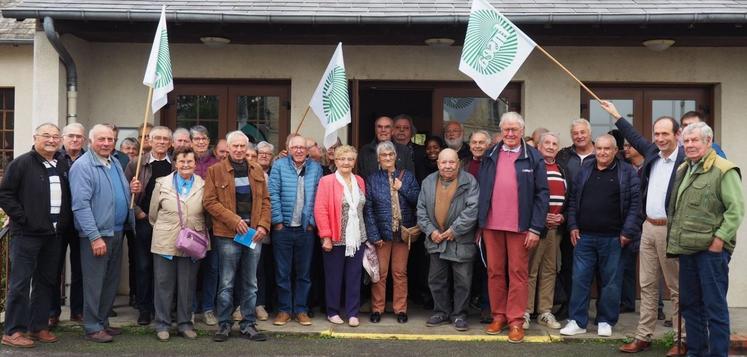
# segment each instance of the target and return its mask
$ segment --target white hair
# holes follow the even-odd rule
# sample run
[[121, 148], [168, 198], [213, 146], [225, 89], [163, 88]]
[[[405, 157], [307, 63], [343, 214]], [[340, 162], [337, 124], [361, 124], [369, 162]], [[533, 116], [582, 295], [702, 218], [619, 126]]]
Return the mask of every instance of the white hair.
[[226, 135], [226, 141], [229, 146], [231, 142], [241, 139], [242, 140], [247, 144], [249, 144], [249, 140], [245, 133], [239, 130], [234, 131], [230, 132]]
[[692, 133], [697, 130], [699, 134], [701, 140], [706, 143], [712, 142], [713, 138], [713, 130], [704, 122], [697, 122], [686, 126], [683, 130], [682, 136], [688, 135]]
[[75, 130], [79, 130], [84, 136], [85, 130], [85, 129], [83, 125], [77, 122], [73, 123], [71, 123], [65, 126], [62, 130], [62, 135], [65, 136], [71, 132], [69, 131]]
[[377, 156], [384, 152], [393, 152], [396, 158], [396, 150], [394, 144], [390, 141], [384, 141], [382, 142], [381, 142], [377, 145], [376, 150]]
[[108, 125], [104, 124], [96, 124], [89, 130], [89, 134], [88, 136], [90, 141], [93, 142], [96, 134], [100, 132], [105, 129], [111, 131], [113, 134], [113, 130]]
[[152, 137], [153, 133], [153, 132], [160, 131], [164, 131], [168, 134], [165, 135], [170, 137], [172, 136], [172, 132], [171, 129], [165, 126], [157, 125], [159, 126], [153, 126], [150, 130], [150, 132], [149, 132]]
[[274, 145], [266, 141], [260, 141], [256, 146], [257, 151], [264, 149], [268, 149], [269, 151], [274, 152]]
[[520, 124], [522, 130], [523, 129], [525, 128], [525, 123], [522, 117], [519, 113], [515, 112], [507, 112], [503, 114], [502, 114], [500, 119], [499, 126], [499, 127], [503, 128], [504, 123], [511, 121], [512, 122], [516, 122]]
[[484, 135], [486, 139], [486, 140], [490, 141], [492, 137], [488, 131], [480, 129], [481, 130], [476, 130], [471, 133], [469, 137], [470, 142], [471, 141], [474, 135], [479, 134]]
[[539, 142], [534, 144], [540, 145], [538, 144], [542, 143], [547, 136], [551, 136], [555, 138], [555, 139], [559, 141], [559, 136], [557, 133], [551, 132], [547, 131], [549, 132], [545, 132], [540, 135]]
[[[176, 128], [178, 129], [174, 130], [172, 136], [172, 140], [174, 140], [175, 141], [177, 137], [185, 135], [191, 140], [190, 131], [184, 128]], [[153, 131], [153, 129], [150, 130]]]
[[574, 127], [579, 126], [584, 126], [587, 130], [587, 131], [591, 132], [591, 125], [589, 121], [583, 118], [579, 118], [572, 121], [571, 125], [570, 130], [573, 130]]

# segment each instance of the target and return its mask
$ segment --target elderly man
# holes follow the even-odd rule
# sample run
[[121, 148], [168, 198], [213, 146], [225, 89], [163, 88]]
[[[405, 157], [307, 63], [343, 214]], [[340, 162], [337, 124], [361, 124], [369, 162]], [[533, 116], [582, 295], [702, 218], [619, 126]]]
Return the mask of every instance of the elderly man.
[[[70, 246], [70, 271], [71, 275], [70, 296], [70, 320], [78, 322], [82, 321], [83, 304], [82, 287], [82, 277], [80, 261], [80, 241], [73, 225], [68, 225], [68, 232], [60, 232], [60, 237], [59, 241], [61, 245], [59, 263], [58, 269], [59, 273], [55, 283], [57, 288], [52, 290], [51, 295], [51, 306], [48, 323], [50, 328], [57, 326], [61, 312], [61, 299], [59, 286], [60, 288], [63, 278], [62, 272], [67, 254], [67, 247]], [[79, 123], [70, 123], [62, 129], [62, 142], [63, 146], [60, 152], [66, 163], [68, 168], [72, 166], [73, 162], [85, 152], [84, 147], [86, 141], [85, 136], [85, 128]]]
[[[705, 122], [705, 116], [702, 112], [696, 111], [689, 111], [682, 115], [680, 119], [680, 124], [683, 129], [689, 125], [700, 122]], [[714, 141], [711, 146], [718, 155], [725, 159], [726, 159], [726, 154], [722, 149], [719, 144]]]
[[[256, 302], [257, 282], [256, 272], [262, 248], [260, 243], [270, 230], [270, 202], [264, 173], [258, 164], [250, 162], [246, 156], [246, 149], [250, 139], [241, 131], [235, 131], [228, 134], [226, 139], [229, 149], [229, 157], [208, 169], [204, 196], [203, 200], [205, 208], [211, 215], [215, 234], [214, 247], [218, 254], [220, 277], [217, 301], [218, 320], [220, 327], [214, 337], [214, 341], [222, 342], [228, 339], [233, 322], [232, 318], [234, 287], [240, 285], [240, 302], [242, 319], [240, 323], [240, 331], [243, 337], [253, 341], [264, 341], [267, 337], [256, 329], [255, 306]], [[253, 248], [244, 246], [234, 241], [233, 237], [237, 234], [245, 234], [250, 228], [257, 230], [252, 239], [256, 244]], [[240, 282], [235, 281], [240, 276]]]
[[59, 128], [52, 123], [45, 123], [36, 128], [34, 136], [34, 145], [31, 151], [20, 156], [9, 163], [0, 187], [0, 206], [10, 218], [10, 226], [14, 238], [10, 242], [10, 271], [5, 316], [4, 333], [1, 344], [13, 347], [34, 347], [34, 340], [45, 343], [57, 342], [57, 337], [50, 332], [47, 321], [54, 289], [59, 290], [59, 285], [54, 285], [59, 275], [59, 264], [61, 247], [73, 221], [71, 207], [70, 186], [68, 180], [69, 163], [58, 150], [61, 139]]
[[471, 155], [468, 157], [461, 159], [461, 167], [466, 171], [476, 177], [477, 177], [482, 159], [484, 155], [491, 143], [490, 134], [484, 130], [477, 130], [472, 133], [469, 138], [469, 148]]
[[272, 165], [272, 161], [274, 153], [274, 145], [270, 143], [265, 141], [261, 141], [256, 146], [258, 157], [257, 161], [260, 165], [265, 173], [269, 173]]
[[[378, 170], [378, 165], [376, 149], [377, 145], [381, 142], [388, 141], [392, 141], [393, 121], [389, 116], [379, 116], [375, 122], [375, 137], [373, 141], [363, 146], [360, 151], [358, 162], [358, 174], [365, 179], [370, 175]], [[415, 171], [413, 159], [409, 149], [403, 145], [395, 143], [395, 150], [397, 154], [396, 168], [400, 169], [404, 169], [414, 173]]]
[[678, 167], [669, 202], [668, 219], [669, 232], [667, 254], [679, 256], [681, 291], [688, 292], [681, 296], [680, 305], [688, 333], [688, 355], [703, 355], [726, 356], [729, 349], [730, 334], [729, 315], [726, 297], [729, 278], [728, 265], [736, 243], [736, 234], [745, 214], [740, 170], [732, 163], [720, 157], [712, 147], [713, 133], [709, 126], [702, 122], [688, 125], [683, 131], [686, 162]]
[[546, 170], [544, 160], [536, 149], [526, 144], [523, 139], [525, 125], [522, 116], [515, 112], [508, 112], [501, 115], [500, 126], [504, 139], [496, 145], [483, 158], [478, 175], [480, 191], [478, 223], [486, 250], [487, 262], [489, 295], [493, 321], [486, 329], [487, 334], [499, 334], [508, 324], [509, 330], [508, 338], [510, 342], [522, 342], [524, 337], [523, 318], [528, 299], [528, 272], [529, 252], [538, 244], [541, 232], [545, 226], [549, 200]]
[[321, 163], [322, 157], [323, 155], [321, 149], [318, 144], [314, 139], [310, 138], [306, 138], [306, 145], [308, 152], [308, 157], [317, 162]]
[[192, 144], [190, 131], [184, 128], [177, 128], [172, 135], [172, 151], [183, 147], [191, 147]]
[[142, 124], [138, 127], [138, 131], [137, 140], [142, 140], [139, 145], [142, 145], [142, 152], [145, 153], [149, 152], [151, 150], [150, 133], [151, 129], [153, 128], [153, 124], [147, 122]]
[[[628, 121], [623, 119], [612, 102], [604, 101], [601, 106], [616, 120], [615, 125], [633, 148], [644, 156], [641, 173], [641, 208], [642, 231], [639, 252], [639, 273], [641, 300], [640, 305], [640, 318], [634, 341], [619, 347], [622, 352], [636, 353], [648, 349], [656, 327], [660, 280], [658, 276], [662, 275], [671, 296], [674, 311], [672, 316], [677, 316], [679, 308], [679, 264], [675, 258], [667, 257], [667, 210], [677, 168], [684, 161], [685, 151], [679, 144], [680, 129], [676, 120], [671, 117], [663, 116], [655, 120], [653, 127], [654, 142], [649, 141], [636, 131]], [[668, 356], [686, 355], [686, 350], [678, 351], [678, 343], [669, 351]], [[681, 323], [674, 323], [676, 333]]]
[[109, 326], [108, 315], [113, 305], [119, 283], [122, 243], [122, 232], [126, 224], [135, 225], [134, 213], [129, 207], [130, 189], [138, 192], [141, 188], [138, 182], [133, 182], [129, 187], [124, 173], [118, 161], [110, 156], [115, 144], [113, 131], [107, 126], [99, 124], [90, 129], [89, 136], [91, 150], [78, 159], [70, 170], [70, 182], [73, 200], [72, 207], [74, 213], [75, 225], [81, 240], [81, 263], [83, 275], [84, 312], [84, 329], [87, 339], [96, 342], [112, 342], [112, 336], [121, 334], [121, 330]]
[[559, 150], [559, 139], [557, 134], [545, 131], [537, 140], [537, 147], [544, 159], [550, 198], [545, 224], [538, 247], [532, 252], [529, 262], [529, 288], [527, 309], [524, 315], [524, 329], [529, 328], [530, 315], [536, 311], [538, 315], [537, 322], [552, 329], [559, 329], [561, 326], [552, 313], [554, 295], [557, 270], [557, 253], [565, 221], [564, 211], [567, 205], [568, 182], [566, 176], [567, 169], [555, 159]]
[[438, 171], [431, 174], [423, 181], [423, 188], [420, 192], [417, 207], [417, 221], [426, 237], [425, 246], [430, 258], [429, 286], [434, 300], [434, 313], [425, 324], [430, 327], [452, 322], [455, 329], [461, 331], [468, 331], [467, 316], [474, 260], [477, 250], [474, 242], [477, 205], [479, 189], [476, 179], [471, 175], [460, 169], [458, 155], [455, 150], [447, 148], [440, 153], [438, 159]]
[[[320, 164], [308, 158], [304, 137], [296, 134], [289, 136], [286, 144], [288, 156], [276, 160], [272, 167], [269, 177], [269, 189], [272, 211], [272, 242], [276, 268], [276, 279], [278, 291], [278, 312], [273, 325], [283, 326], [291, 319], [291, 314], [295, 314], [297, 322], [305, 327], [312, 324], [308, 311], [308, 298], [311, 285], [310, 275], [315, 233], [314, 228], [313, 206], [318, 182], [321, 177], [322, 169]], [[291, 282], [292, 272], [295, 276], [295, 283]]]
[[631, 165], [616, 158], [617, 150], [616, 139], [607, 133], [597, 138], [595, 149], [596, 155], [585, 163], [573, 181], [567, 212], [568, 226], [574, 250], [573, 286], [570, 302], [570, 315], [568, 324], [559, 332], [564, 335], [573, 335], [585, 333], [588, 320], [588, 307], [592, 280], [597, 270], [600, 277], [601, 294], [597, 306], [598, 336], [611, 337], [613, 325], [618, 321], [622, 271], [618, 270], [622, 248], [638, 238], [640, 230], [638, 219], [640, 207], [638, 175]]
[[463, 127], [461, 123], [457, 121], [450, 121], [446, 123], [443, 129], [443, 136], [444, 140], [448, 147], [453, 149], [458, 152], [460, 161], [470, 156], [470, 150], [468, 145], [464, 141], [464, 132]]
[[215, 156], [219, 161], [224, 159], [228, 157], [228, 149], [227, 144], [225, 139], [219, 139], [219, 140], [214, 147], [212, 151], [213, 156]]
[[147, 325], [151, 322], [154, 311], [153, 262], [151, 250], [152, 232], [152, 226], [148, 219], [148, 215], [156, 179], [170, 174], [173, 170], [173, 164], [168, 154], [171, 143], [171, 130], [163, 126], [155, 126], [150, 131], [150, 143], [152, 148], [148, 153], [144, 153], [139, 163], [140, 167], [137, 179], [135, 176], [138, 164], [137, 160], [130, 162], [125, 171], [126, 178], [130, 181], [137, 182], [143, 186], [142, 191], [135, 194], [135, 214], [136, 220], [135, 224], [136, 236], [135, 245], [136, 253], [135, 257], [137, 280], [137, 288], [136, 295], [139, 314], [137, 321], [139, 325]]
[[[593, 158], [594, 148], [592, 137], [591, 124], [585, 119], [580, 118], [572, 121], [570, 129], [570, 134], [573, 144], [560, 150], [557, 156], [557, 161], [562, 164], [567, 170], [567, 182], [572, 183], [587, 158]], [[573, 260], [574, 249], [571, 243], [569, 234], [565, 231], [560, 242], [561, 260], [561, 269], [559, 273], [559, 278], [566, 302], [561, 307], [558, 312], [556, 317], [561, 320], [567, 317], [572, 286]]]

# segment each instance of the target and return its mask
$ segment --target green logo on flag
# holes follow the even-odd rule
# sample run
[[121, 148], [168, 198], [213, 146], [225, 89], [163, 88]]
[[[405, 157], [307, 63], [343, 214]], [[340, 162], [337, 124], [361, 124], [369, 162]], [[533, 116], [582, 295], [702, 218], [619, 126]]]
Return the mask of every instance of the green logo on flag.
[[497, 73], [505, 69], [514, 61], [518, 47], [518, 37], [515, 29], [509, 21], [495, 11], [487, 10], [477, 10], [470, 15], [462, 57], [468, 65], [481, 74], [490, 75]]
[[350, 109], [348, 94], [348, 88], [345, 70], [340, 66], [335, 66], [329, 73], [326, 78], [322, 92], [322, 101], [324, 113], [327, 119], [328, 125], [337, 121], [346, 115]]
[[161, 88], [165, 87], [171, 83], [173, 78], [170, 59], [170, 54], [168, 44], [168, 38], [166, 29], [161, 30], [161, 37], [158, 52], [156, 67], [156, 75], [155, 88]]

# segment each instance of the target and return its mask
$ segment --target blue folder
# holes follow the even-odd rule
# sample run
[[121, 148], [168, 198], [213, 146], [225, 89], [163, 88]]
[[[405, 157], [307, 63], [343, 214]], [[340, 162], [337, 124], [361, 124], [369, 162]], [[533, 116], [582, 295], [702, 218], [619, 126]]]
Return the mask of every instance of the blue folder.
[[250, 249], [254, 249], [256, 247], [256, 243], [253, 240], [253, 239], [257, 232], [254, 228], [249, 228], [245, 234], [237, 234], [234, 238], [235, 242], [250, 248]]

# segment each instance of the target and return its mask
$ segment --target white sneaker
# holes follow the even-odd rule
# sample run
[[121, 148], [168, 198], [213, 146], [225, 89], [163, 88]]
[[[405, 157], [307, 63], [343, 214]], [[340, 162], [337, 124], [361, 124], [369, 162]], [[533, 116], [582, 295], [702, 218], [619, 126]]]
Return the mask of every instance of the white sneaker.
[[543, 325], [549, 328], [556, 329], [560, 329], [562, 325], [558, 322], [553, 314], [549, 312], [547, 312], [542, 314], [537, 318], [539, 324]]
[[203, 317], [205, 324], [209, 326], [214, 326], [218, 324], [218, 322], [212, 310], [209, 310], [204, 312]]
[[343, 324], [344, 322], [339, 315], [335, 315], [333, 316], [328, 316], [327, 318], [330, 323], [340, 325], [338, 324]]
[[569, 320], [568, 324], [560, 330], [560, 334], [562, 335], [571, 336], [586, 333], [586, 329], [582, 328], [580, 328], [577, 324], [575, 320]]
[[605, 322], [600, 322], [598, 325], [598, 336], [605, 337], [610, 337], [612, 334], [612, 326]]
[[522, 327], [525, 330], [529, 329], [530, 323], [530, 314], [526, 312], [524, 314], [524, 321]]

